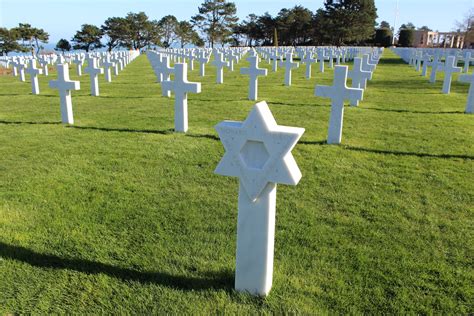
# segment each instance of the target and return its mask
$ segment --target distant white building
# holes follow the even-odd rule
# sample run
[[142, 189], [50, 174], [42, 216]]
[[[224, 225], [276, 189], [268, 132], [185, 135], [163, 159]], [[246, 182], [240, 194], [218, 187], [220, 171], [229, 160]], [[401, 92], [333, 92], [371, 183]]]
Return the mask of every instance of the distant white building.
[[456, 48], [460, 49], [465, 48], [471, 48], [474, 44], [474, 30], [467, 33], [455, 32], [436, 32], [430, 31], [416, 30], [414, 38], [414, 47], [421, 48], [433, 47], [448, 48]]

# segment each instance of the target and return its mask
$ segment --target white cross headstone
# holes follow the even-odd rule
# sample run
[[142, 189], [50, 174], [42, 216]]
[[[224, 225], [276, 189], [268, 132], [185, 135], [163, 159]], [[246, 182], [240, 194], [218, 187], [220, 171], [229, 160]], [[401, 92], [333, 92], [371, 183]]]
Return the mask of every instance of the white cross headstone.
[[43, 73], [41, 69], [37, 69], [36, 65], [36, 61], [34, 58], [29, 61], [29, 66], [26, 70], [27, 73], [30, 74], [30, 78], [32, 89], [32, 94], [36, 95], [40, 93], [38, 79], [38, 75]]
[[291, 152], [297, 142], [304, 132], [304, 128], [278, 126], [265, 101], [255, 105], [245, 122], [224, 121], [215, 126], [226, 152], [215, 171], [217, 174], [239, 178], [240, 182], [238, 206], [237, 243], [236, 259], [235, 286], [236, 291], [248, 292], [254, 295], [266, 296], [271, 291], [273, 272], [274, 243], [275, 227], [276, 201], [276, 187], [277, 183], [297, 185], [302, 175]]
[[16, 66], [18, 70], [19, 76], [20, 81], [24, 82], [26, 81], [25, 74], [25, 68], [26, 66], [23, 59], [20, 58], [17, 62], [14, 63], [14, 66]]
[[76, 72], [77, 76], [82, 76], [82, 67], [84, 63], [84, 59], [80, 56], [76, 56], [76, 57], [73, 61], [76, 65]]
[[17, 77], [18, 75], [18, 67], [15, 61], [12, 64], [12, 68], [13, 72], [12, 73], [14, 77]]
[[336, 65], [340, 65], [341, 61], [341, 55], [339, 51], [337, 52], [336, 53], [336, 57], [335, 55], [336, 59]]
[[468, 73], [469, 71], [470, 64], [472, 60], [474, 60], [472, 57], [472, 53], [470, 52], [466, 52], [462, 59], [464, 63], [463, 72]]
[[278, 68], [278, 62], [280, 59], [280, 55], [279, 57], [277, 51], [275, 51], [270, 55], [270, 59], [272, 60], [272, 72], [277, 72]]
[[334, 52], [332, 48], [330, 49], [329, 50], [329, 68], [332, 69], [334, 68]]
[[431, 62], [431, 56], [429, 54], [425, 54], [422, 59], [422, 61], [423, 63], [421, 76], [426, 77], [427, 75], [428, 66], [430, 66]]
[[369, 60], [369, 54], [364, 54], [362, 58], [362, 68], [365, 72], [366, 71], [374, 72], [376, 68], [376, 65], [370, 63]]
[[123, 55], [122, 57], [118, 57], [118, 62], [120, 71], [122, 71], [124, 69], [126, 61], [124, 57], [123, 59]]
[[200, 76], [203, 77], [205, 76], [205, 67], [208, 62], [209, 62], [209, 58], [204, 51], [199, 54], [197, 59], [200, 64]]
[[12, 62], [13, 76], [16, 76], [14, 77], [18, 76], [18, 61], [15, 57]]
[[446, 60], [445, 64], [442, 70], [445, 74], [443, 84], [442, 93], [445, 94], [449, 94], [450, 92], [452, 79], [452, 75], [455, 73], [460, 73], [462, 70], [462, 68], [458, 67], [455, 66], [455, 56], [448, 56]]
[[[163, 78], [163, 80], [168, 81], [170, 81], [171, 74], [175, 71], [175, 68], [171, 67], [170, 64], [170, 60], [168, 56], [163, 56], [161, 60], [161, 70]], [[171, 91], [166, 89], [162, 89], [162, 95], [165, 97], [171, 97]]]
[[344, 100], [348, 99], [352, 102], [363, 100], [363, 89], [349, 88], [346, 86], [348, 67], [346, 66], [336, 66], [334, 73], [334, 81], [333, 86], [327, 86], [317, 85], [315, 91], [315, 95], [321, 97], [331, 98], [331, 110], [328, 134], [328, 144], [340, 144], [342, 139], [343, 116], [344, 112]]
[[410, 50], [409, 55], [409, 64], [410, 66], [415, 65], [416, 57], [416, 51], [414, 50]]
[[458, 81], [471, 84], [470, 85], [470, 86], [468, 94], [468, 98], [466, 107], [465, 112], [469, 114], [474, 114], [474, 72], [471, 74], [464, 74], [459, 76]]
[[308, 51], [305, 56], [302, 60], [302, 62], [306, 64], [306, 79], [311, 79], [312, 65], [314, 63], [317, 61], [316, 59], [312, 57], [312, 53]]
[[92, 57], [88, 59], [88, 64], [84, 71], [90, 75], [90, 81], [91, 95], [94, 96], [99, 96], [99, 86], [98, 75], [104, 73], [104, 69], [103, 68], [99, 68], [97, 64], [97, 58], [93, 57]]
[[370, 53], [372, 54], [369, 54], [368, 62], [369, 64], [374, 66], [374, 70], [375, 70], [379, 61], [379, 57], [374, 53]]
[[419, 72], [421, 70], [422, 62], [422, 52], [417, 52], [416, 55], [416, 64], [415, 62], [416, 67], [416, 71]]
[[437, 73], [444, 65], [444, 63], [439, 60], [439, 56], [437, 53], [431, 63], [432, 68], [429, 81], [431, 83], [435, 83], [436, 81]]
[[325, 71], [325, 67], [324, 62], [327, 58], [323, 49], [319, 49], [317, 53], [317, 59], [319, 63], [319, 71], [322, 73], [326, 72]]
[[229, 70], [233, 72], [234, 70], [234, 61], [237, 61], [237, 56], [233, 53], [235, 52], [231, 51], [225, 56], [228, 58], [229, 62], [229, 67], [228, 65]]
[[289, 53], [287, 53], [285, 61], [281, 62], [281, 67], [282, 65], [285, 69], [285, 85], [287, 86], [291, 86], [292, 80], [292, 69], [295, 69], [299, 67], [299, 63], [295, 62], [293, 62], [293, 53], [291, 52]]
[[249, 89], [249, 94], [248, 96], [249, 100], [253, 100], [253, 101], [257, 100], [258, 96], [258, 76], [267, 76], [267, 69], [263, 69], [258, 67], [259, 56], [251, 56], [246, 59], [250, 62], [249, 68], [241, 68], [241, 74], [250, 76]]
[[[367, 80], [370, 80], [372, 77], [372, 72], [368, 71], [363, 71], [362, 68], [362, 59], [360, 58], [355, 58], [354, 61], [353, 69], [352, 70], [348, 72], [348, 77], [352, 79], [352, 83], [351, 87], [353, 88], [357, 88], [366, 89], [367, 84]], [[354, 99], [350, 101], [350, 105], [353, 106], [358, 106], [359, 102], [359, 100]]]
[[106, 82], [112, 82], [111, 69], [111, 68], [115, 67], [115, 62], [112, 62], [110, 59], [110, 55], [107, 54], [107, 55], [103, 64], [104, 68]]
[[42, 58], [38, 58], [38, 62], [43, 71], [43, 75], [47, 76], [49, 75], [48, 66], [49, 64], [47, 59], [43, 56]]
[[60, 97], [61, 116], [63, 124], [74, 124], [72, 105], [71, 94], [71, 90], [80, 90], [80, 81], [71, 81], [69, 78], [69, 68], [68, 64], [58, 64], [57, 67], [58, 78], [49, 82], [49, 87], [53, 89], [58, 89]]
[[224, 81], [224, 76], [223, 71], [224, 67], [229, 67], [230, 63], [227, 61], [225, 61], [222, 53], [216, 52], [215, 55], [215, 60], [211, 62], [216, 68], [217, 72], [216, 83], [218, 84], [222, 84]]
[[189, 82], [187, 79], [187, 63], [176, 63], [174, 66], [174, 81], [162, 81], [162, 89], [174, 91], [175, 97], [175, 131], [185, 133], [188, 129], [188, 112], [187, 93], [201, 93], [201, 84], [199, 83]]
[[118, 57], [117, 55], [114, 55], [112, 59], [111, 57], [111, 61], [115, 63], [114, 71], [114, 75], [117, 76], [118, 76], [119, 72], [120, 64], [121, 66], [121, 61]]
[[189, 67], [190, 71], [193, 71], [194, 69], [194, 62], [195, 56], [193, 51], [191, 50], [190, 50], [187, 56], [187, 57], [189, 61]]
[[[147, 51], [147, 56], [149, 60], [157, 79], [157, 82], [160, 83], [163, 81], [163, 67], [162, 67], [164, 55], [150, 51]], [[117, 69], [117, 62], [116, 65], [115, 69]]]

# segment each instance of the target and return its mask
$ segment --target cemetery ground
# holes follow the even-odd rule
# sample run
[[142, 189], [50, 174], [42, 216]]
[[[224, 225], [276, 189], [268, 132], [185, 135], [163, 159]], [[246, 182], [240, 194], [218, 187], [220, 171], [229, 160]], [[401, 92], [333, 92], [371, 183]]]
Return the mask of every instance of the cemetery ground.
[[[456, 74], [450, 95], [441, 95], [442, 73], [434, 85], [389, 51], [385, 52], [359, 108], [346, 107], [342, 145], [325, 145], [331, 100], [313, 97], [315, 84], [331, 84], [333, 71], [326, 67], [325, 74], [318, 73], [318, 65], [313, 65], [313, 80], [304, 79], [304, 64], [293, 73], [293, 87], [283, 87], [284, 70], [274, 73], [264, 60], [259, 66], [269, 68], [269, 76], [259, 78], [259, 100], [266, 100], [279, 124], [307, 129], [293, 153], [304, 177], [298, 186], [278, 186], [273, 289], [267, 298], [257, 298], [233, 291], [236, 239], [238, 180], [213, 174], [224, 152], [213, 126], [225, 119], [244, 121], [255, 102], [247, 101], [248, 77], [239, 75], [239, 68], [248, 64], [243, 59], [233, 72], [225, 70], [224, 85], [216, 85], [214, 68], [207, 64], [206, 77], [198, 77], [198, 63], [189, 75], [190, 81], [202, 82], [202, 94], [189, 94], [189, 133], [174, 133], [173, 99], [163, 98], [150, 64], [144, 54], [131, 63], [109, 84], [100, 76], [100, 97], [89, 96], [89, 75], [81, 76], [81, 90], [72, 92], [75, 126], [61, 125], [58, 93], [47, 86], [56, 73], [40, 77], [41, 95], [31, 95], [31, 86], [10, 75], [0, 77], [0, 313], [136, 313], [181, 312], [203, 314], [216, 312], [391, 313], [429, 313], [468, 314], [474, 312], [474, 181], [474, 116], [463, 114], [469, 85], [458, 83]], [[79, 80], [71, 66], [71, 80]]]

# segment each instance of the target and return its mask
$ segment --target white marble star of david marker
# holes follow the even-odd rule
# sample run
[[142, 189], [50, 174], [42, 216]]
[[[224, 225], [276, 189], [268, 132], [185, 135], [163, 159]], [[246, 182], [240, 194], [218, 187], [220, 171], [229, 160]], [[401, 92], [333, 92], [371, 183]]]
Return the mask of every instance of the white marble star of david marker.
[[244, 122], [224, 121], [215, 126], [226, 152], [214, 173], [222, 175], [238, 177], [240, 181], [238, 211], [237, 244], [235, 286], [236, 290], [263, 296], [268, 294], [272, 285], [276, 198], [276, 183], [294, 185], [298, 183], [302, 175], [291, 152], [297, 142], [304, 132], [304, 128], [278, 126], [266, 102], [261, 102], [256, 104], [247, 118]]

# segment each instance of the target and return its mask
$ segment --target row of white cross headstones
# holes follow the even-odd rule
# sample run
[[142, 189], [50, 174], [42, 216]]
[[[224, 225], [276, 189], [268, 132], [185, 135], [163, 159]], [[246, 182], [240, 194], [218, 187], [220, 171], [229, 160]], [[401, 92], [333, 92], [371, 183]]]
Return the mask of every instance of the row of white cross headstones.
[[[44, 55], [36, 57], [12, 57], [2, 63], [6, 67], [12, 66], [14, 76], [18, 76], [21, 82], [26, 82], [25, 73], [30, 75], [31, 86], [33, 94], [40, 94], [38, 82], [38, 77], [40, 74], [49, 75], [48, 66], [72, 62], [76, 64], [76, 72], [78, 76], [82, 76], [82, 68], [86, 61], [88, 61], [85, 71], [91, 76], [91, 94], [96, 96], [99, 95], [99, 89], [97, 75], [105, 73], [105, 79], [108, 83], [112, 81], [111, 70], [113, 69], [116, 76], [119, 72], [127, 64], [131, 61], [132, 56], [137, 56], [131, 53], [127, 52], [104, 53], [88, 54], [87, 56], [83, 54], [65, 55]], [[99, 67], [103, 67], [104, 71], [97, 71]], [[40, 66], [40, 69], [37, 68], [37, 62]]]
[[[137, 51], [112, 53], [105, 53], [84, 55], [80, 54], [65, 56], [61, 55], [52, 57], [44, 56], [37, 58], [26, 58], [16, 57], [12, 58], [11, 63], [13, 70], [13, 75], [19, 75], [21, 81], [25, 81], [25, 72], [29, 74], [32, 88], [32, 94], [36, 95], [40, 93], [38, 80], [38, 76], [43, 73], [48, 76], [47, 68], [49, 64], [56, 64], [57, 72], [57, 80], [52, 80], [48, 83], [50, 88], [59, 90], [61, 115], [62, 122], [66, 124], [74, 124], [74, 119], [72, 105], [71, 90], [80, 90], [80, 82], [70, 80], [69, 73], [69, 65], [67, 61], [76, 63], [77, 76], [82, 76], [82, 67], [87, 59], [87, 65], [84, 71], [90, 75], [90, 88], [92, 96], [99, 96], [99, 83], [98, 76], [105, 73], [105, 78], [107, 82], [112, 82], [111, 70], [113, 67], [115, 75], [118, 75], [119, 69], [122, 69], [135, 58], [140, 54]], [[36, 65], [37, 60], [42, 64], [46, 64], [39, 70]], [[8, 67], [9, 63], [4, 65]], [[46, 69], [45, 73], [42, 69]]]
[[[383, 50], [379, 50], [369, 54], [364, 54], [362, 58], [358, 57], [354, 58], [354, 68], [349, 73], [347, 66], [336, 66], [334, 87], [327, 87], [319, 86], [315, 92], [315, 96], [329, 97], [333, 98], [330, 123], [328, 134], [328, 144], [339, 144], [342, 138], [343, 100], [347, 98], [352, 106], [357, 106], [362, 99], [362, 94], [367, 85], [367, 81], [371, 79], [378, 60], [378, 56]], [[186, 132], [188, 128], [188, 114], [187, 93], [201, 93], [201, 84], [187, 81], [187, 63], [176, 63], [174, 67], [170, 67], [170, 59], [174, 57], [183, 58], [188, 58], [189, 53], [179, 53], [168, 50], [158, 52], [148, 51], [147, 55], [157, 78], [157, 82], [162, 83], [162, 96], [170, 97], [171, 90], [175, 92], [175, 131], [180, 132]], [[259, 67], [260, 56], [254, 49], [243, 49], [233, 54], [238, 61], [248, 52], [249, 67], [240, 69], [241, 74], [249, 76], [249, 89], [248, 96], [249, 100], [258, 100], [258, 76], [267, 76], [267, 70]], [[216, 69], [216, 80], [217, 84], [223, 83], [223, 71], [225, 67], [229, 67], [230, 61], [225, 60], [225, 55], [231, 55], [217, 50], [214, 53], [214, 59], [212, 63]], [[291, 48], [286, 54], [285, 59], [279, 62], [285, 69], [285, 85], [290, 86], [291, 82], [292, 69], [299, 67], [299, 63], [293, 62], [293, 51]], [[317, 61], [313, 56], [313, 50], [305, 47], [305, 56], [301, 55], [301, 48], [299, 51], [303, 61], [307, 63], [311, 70], [311, 64]], [[205, 65], [209, 59], [209, 52], [204, 52], [200, 55], [206, 57], [202, 59], [200, 75], [205, 75]], [[352, 78], [352, 88], [346, 88], [347, 77]], [[345, 93], [353, 89], [359, 89], [357, 95]], [[261, 49], [260, 53], [264, 55], [271, 55], [269, 50]], [[175, 80], [170, 80], [173, 73]], [[346, 60], [354, 57], [346, 56]], [[324, 64], [324, 58], [319, 62]], [[343, 98], [342, 103], [338, 98]], [[281, 55], [286, 51], [280, 51]], [[325, 51], [320, 51], [322, 55]]]
[[[50, 81], [49, 86], [52, 88], [59, 89], [62, 123], [73, 124], [74, 122], [71, 95], [71, 90], [80, 90], [80, 81], [71, 81], [69, 78], [69, 66], [67, 63], [57, 64], [58, 77], [57, 80]], [[90, 57], [88, 60], [88, 64], [84, 71], [90, 75], [90, 87], [92, 96], [99, 96], [99, 90], [98, 75], [104, 73], [104, 69], [98, 66], [98, 59], [94, 57]], [[103, 65], [106, 69], [106, 76], [111, 82], [110, 68], [117, 66], [112, 62], [110, 61], [110, 57], [106, 56]], [[140, 54], [136, 51], [131, 51], [123, 61], [123, 68], [124, 67]]]
[[[428, 73], [428, 69], [431, 68], [429, 82], [436, 83], [437, 75], [440, 72], [444, 73], [442, 92], [444, 94], [450, 94], [453, 76], [455, 73], [460, 73], [457, 81], [470, 84], [465, 112], [469, 114], [474, 114], [474, 71], [469, 75], [471, 62], [474, 62], [474, 50], [465, 50], [427, 49], [400, 48], [394, 50], [399, 56], [416, 69], [425, 78]], [[464, 67], [457, 67], [461, 61]]]

